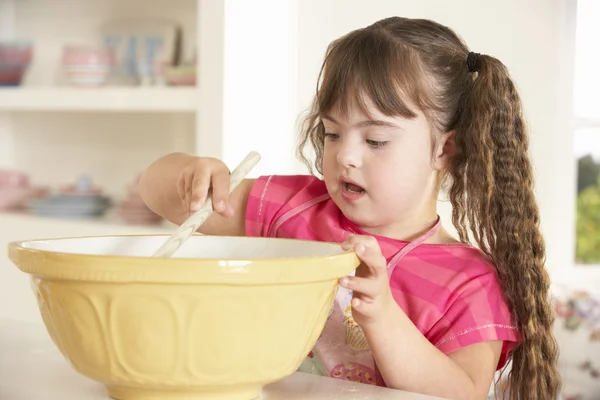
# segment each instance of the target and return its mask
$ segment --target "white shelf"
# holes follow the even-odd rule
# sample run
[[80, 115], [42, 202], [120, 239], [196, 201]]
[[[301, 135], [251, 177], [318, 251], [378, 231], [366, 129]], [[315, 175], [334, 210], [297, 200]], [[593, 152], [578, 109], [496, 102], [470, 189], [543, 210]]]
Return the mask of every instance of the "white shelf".
[[176, 226], [167, 221], [154, 225], [131, 225], [126, 223], [109, 211], [105, 217], [85, 219], [68, 219], [49, 217], [43, 217], [25, 213], [13, 213], [4, 211], [0, 211], [0, 224], [7, 229], [0, 236], [7, 236], [6, 240], [17, 240], [24, 237], [50, 237], [84, 235], [136, 234], [159, 234], [172, 233]]
[[104, 87], [96, 88], [45, 87], [33, 88], [21, 87], [19, 88], [0, 88], [0, 111], [101, 111], [124, 112], [195, 112], [198, 105], [198, 91], [196, 87]]

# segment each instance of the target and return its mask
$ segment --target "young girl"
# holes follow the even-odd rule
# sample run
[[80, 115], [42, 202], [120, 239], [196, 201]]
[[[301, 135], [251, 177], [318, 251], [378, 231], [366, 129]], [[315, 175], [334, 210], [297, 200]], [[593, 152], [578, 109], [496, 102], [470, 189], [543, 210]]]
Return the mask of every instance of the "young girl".
[[[517, 91], [504, 65], [495, 58], [471, 52], [451, 29], [431, 21], [393, 17], [352, 32], [333, 42], [327, 51], [313, 105], [302, 129], [299, 155], [311, 167], [303, 151], [310, 144], [317, 154], [314, 166], [323, 179], [312, 176], [269, 176], [243, 182], [230, 197], [228, 193], [228, 168], [219, 160], [176, 153], [160, 158], [145, 171], [140, 183], [141, 194], [151, 209], [178, 225], [202, 205], [211, 189], [216, 212], [201, 229], [204, 234], [267, 236], [342, 242], [343, 248], [354, 249], [363, 262], [354, 276], [344, 277], [323, 334], [309, 356], [316, 369], [329, 376], [455, 399], [485, 399], [495, 372], [511, 361], [508, 393], [511, 399], [556, 399], [560, 384], [556, 369], [557, 347], [552, 334], [553, 314], [548, 298], [549, 281], [544, 266], [544, 248], [534, 196], [532, 170], [528, 156], [528, 138]], [[447, 186], [459, 240], [455, 240], [441, 227], [435, 206], [442, 184]], [[471, 235], [478, 248], [468, 245]]]

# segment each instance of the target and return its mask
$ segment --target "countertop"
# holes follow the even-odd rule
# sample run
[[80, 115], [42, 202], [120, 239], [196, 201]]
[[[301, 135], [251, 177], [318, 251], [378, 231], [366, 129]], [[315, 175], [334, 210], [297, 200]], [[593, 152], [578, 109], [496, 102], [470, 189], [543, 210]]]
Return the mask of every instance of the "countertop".
[[[109, 400], [103, 385], [87, 378], [74, 370], [62, 356], [52, 342], [41, 323], [28, 322], [9, 319], [0, 319], [0, 399], [5, 400]], [[279, 400], [370, 400], [436, 400], [431, 397], [318, 376], [298, 372], [278, 382], [265, 387], [260, 399]]]

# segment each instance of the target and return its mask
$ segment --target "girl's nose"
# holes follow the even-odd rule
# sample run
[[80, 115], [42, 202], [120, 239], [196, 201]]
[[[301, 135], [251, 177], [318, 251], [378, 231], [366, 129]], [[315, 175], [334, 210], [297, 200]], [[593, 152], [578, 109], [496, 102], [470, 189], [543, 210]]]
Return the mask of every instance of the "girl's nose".
[[340, 165], [345, 168], [360, 168], [362, 165], [362, 158], [360, 150], [358, 147], [350, 144], [345, 144], [340, 147], [337, 157], [337, 160]]

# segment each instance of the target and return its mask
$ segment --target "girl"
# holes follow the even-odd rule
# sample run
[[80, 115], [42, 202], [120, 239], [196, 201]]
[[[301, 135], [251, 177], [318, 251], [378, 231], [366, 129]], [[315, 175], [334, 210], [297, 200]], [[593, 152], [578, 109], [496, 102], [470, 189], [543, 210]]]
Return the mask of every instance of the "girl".
[[[501, 370], [511, 360], [508, 388], [510, 399], [556, 399], [560, 384], [556, 369], [557, 347], [552, 334], [553, 314], [548, 298], [549, 280], [544, 267], [544, 248], [534, 196], [532, 170], [528, 156], [528, 140], [519, 97], [505, 66], [493, 57], [470, 52], [453, 30], [431, 21], [393, 17], [352, 32], [333, 42], [328, 48], [312, 108], [303, 125], [299, 155], [311, 167], [303, 152], [310, 144], [316, 153], [314, 166], [323, 179], [312, 176], [271, 176], [245, 181], [229, 196], [228, 170], [222, 161], [176, 153], [160, 158], [146, 170], [140, 182], [141, 194], [150, 208], [178, 225], [202, 205], [211, 189], [216, 212], [201, 229], [204, 234], [270, 236], [342, 242], [344, 249], [354, 249], [363, 262], [354, 276], [344, 277], [324, 331], [308, 360], [325, 375], [455, 399], [485, 399], [496, 370]], [[457, 241], [441, 227], [436, 208], [437, 195], [445, 183], [453, 208], [453, 222], [460, 236]], [[477, 248], [468, 244], [471, 235]]]

